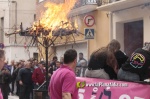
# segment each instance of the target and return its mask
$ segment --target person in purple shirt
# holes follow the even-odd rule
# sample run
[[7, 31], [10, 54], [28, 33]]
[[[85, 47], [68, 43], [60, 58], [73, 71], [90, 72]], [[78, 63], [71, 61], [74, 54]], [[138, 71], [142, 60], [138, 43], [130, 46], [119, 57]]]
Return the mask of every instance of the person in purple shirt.
[[48, 90], [49, 90], [50, 99], [78, 99], [78, 90], [76, 86], [76, 77], [74, 71], [77, 64], [77, 53], [74, 49], [70, 49], [66, 51], [64, 55], [64, 64], [58, 69], [54, 72], [52, 76], [50, 81]]
[[[5, 61], [4, 63], [5, 59], [5, 54], [4, 50], [0, 49], [0, 72], [1, 74], [1, 69], [3, 68]], [[1, 87], [0, 89], [0, 99], [3, 99], [3, 94], [2, 96]]]
[[11, 73], [11, 65], [8, 65], [8, 61], [6, 61], [4, 65], [4, 68], [8, 69]]

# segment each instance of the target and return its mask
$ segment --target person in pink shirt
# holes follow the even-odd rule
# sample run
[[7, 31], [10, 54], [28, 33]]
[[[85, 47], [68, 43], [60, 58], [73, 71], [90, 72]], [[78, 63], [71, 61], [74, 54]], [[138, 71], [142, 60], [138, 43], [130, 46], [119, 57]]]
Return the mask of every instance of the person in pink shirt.
[[[0, 74], [1, 72], [2, 67], [3, 68], [5, 61], [5, 54], [4, 50], [0, 49]], [[0, 99], [3, 99], [3, 94], [2, 96], [1, 88], [0, 90]]]
[[70, 49], [66, 51], [64, 55], [64, 64], [58, 69], [54, 72], [52, 76], [50, 81], [48, 90], [49, 90], [50, 99], [78, 99], [78, 90], [76, 86], [76, 77], [74, 72], [77, 62], [77, 54], [76, 50], [72, 49]]

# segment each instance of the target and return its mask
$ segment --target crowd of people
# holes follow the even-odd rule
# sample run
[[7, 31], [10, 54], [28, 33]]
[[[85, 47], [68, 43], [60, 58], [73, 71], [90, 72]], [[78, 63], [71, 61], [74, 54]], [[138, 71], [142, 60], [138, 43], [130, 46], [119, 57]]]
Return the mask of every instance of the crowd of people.
[[[91, 55], [87, 65], [88, 67], [85, 72], [84, 76], [87, 77], [91, 78], [108, 79], [118, 80], [129, 81], [143, 81], [146, 79], [150, 78], [150, 43], [145, 43], [144, 47], [142, 48], [138, 48], [128, 57], [125, 53], [120, 50], [121, 46], [119, 42], [117, 40], [113, 40], [105, 47], [103, 47], [93, 52]], [[76, 81], [75, 76], [76, 78], [74, 71], [79, 62], [77, 64], [77, 53], [74, 49], [70, 49], [66, 51], [64, 55], [64, 63], [60, 68], [55, 71], [51, 78], [49, 86], [49, 94], [52, 99], [79, 99], [76, 97], [78, 97], [77, 93], [78, 93], [76, 85]], [[86, 62], [83, 58], [84, 62], [85, 64]]]
[[[76, 74], [75, 69], [76, 71], [76, 66], [79, 67], [87, 67], [87, 69], [84, 69], [80, 68], [80, 76], [85, 77], [93, 78], [108, 79], [116, 80], [133, 81], [143, 81], [148, 78], [150, 77], [150, 43], [145, 43], [144, 47], [142, 48], [138, 48], [131, 54], [133, 55], [127, 56], [124, 52], [120, 51], [121, 47], [120, 43], [116, 40], [112, 40], [107, 46], [100, 48], [92, 53], [89, 60], [88, 61], [84, 58], [83, 53], [79, 53], [79, 61], [77, 58], [77, 54], [76, 50], [72, 49], [67, 50], [64, 54], [64, 57], [61, 57], [60, 62], [55, 55], [50, 63], [49, 61], [48, 68], [48, 78], [50, 82], [48, 88], [49, 94], [52, 99], [77, 99], [77, 95], [76, 80]], [[8, 94], [10, 93], [15, 94], [19, 96], [19, 99], [31, 99], [33, 95], [33, 89], [35, 89], [42, 85], [46, 79], [45, 74], [46, 76], [46, 72], [45, 67], [46, 65], [44, 61], [37, 62], [39, 61], [35, 59], [30, 59], [26, 61], [22, 60], [21, 59], [18, 63], [13, 60], [12, 60], [10, 65], [9, 66], [7, 62], [3, 62], [5, 61], [5, 54], [4, 50], [0, 50], [0, 86], [3, 96], [4, 99], [8, 99]], [[17, 87], [16, 93], [14, 93], [14, 87], [15, 83]], [[0, 93], [0, 97], [2, 97], [1, 95]]]
[[[43, 84], [46, 79], [46, 69], [45, 71], [46, 62], [44, 61], [37, 62], [39, 61], [35, 59], [30, 59], [26, 61], [22, 60], [21, 60], [17, 62], [13, 60], [12, 59], [11, 64], [7, 64], [9, 63], [3, 59], [3, 65], [1, 61], [0, 64], [1, 64], [0, 81], [0, 87], [3, 95], [3, 99], [8, 99], [8, 95], [11, 94], [11, 95], [15, 95], [19, 96], [19, 99], [33, 99], [33, 89], [36, 89]], [[55, 70], [59, 68], [62, 63], [63, 65], [63, 57], [59, 62], [56, 56], [54, 56], [52, 61], [49, 61], [48, 68], [48, 78], [50, 81], [51, 76]], [[3, 51], [3, 55], [5, 55], [4, 50], [0, 50], [1, 54], [0, 52], [0, 56]], [[2, 99], [1, 97], [0, 99]]]
[[99, 49], [92, 53], [92, 54], [89, 61], [88, 68], [85, 72], [85, 76], [88, 77], [96, 78], [109, 79], [117, 80], [130, 81], [138, 82], [139, 81], [144, 81], [144, 80], [149, 78], [150, 76], [150, 43], [145, 43], [144, 47], [142, 48], [138, 48], [131, 54], [133, 55], [128, 56], [123, 52], [120, 50], [121, 46], [119, 42], [117, 40], [113, 40], [105, 47], [103, 47]]
[[100, 78], [105, 79], [117, 79], [117, 73], [122, 64], [124, 64], [128, 58], [120, 49], [121, 48], [120, 44], [117, 40], [113, 40], [105, 47], [103, 47], [93, 52], [91, 56], [90, 55], [89, 65], [88, 63], [88, 68], [85, 72], [85, 76], [88, 77]]

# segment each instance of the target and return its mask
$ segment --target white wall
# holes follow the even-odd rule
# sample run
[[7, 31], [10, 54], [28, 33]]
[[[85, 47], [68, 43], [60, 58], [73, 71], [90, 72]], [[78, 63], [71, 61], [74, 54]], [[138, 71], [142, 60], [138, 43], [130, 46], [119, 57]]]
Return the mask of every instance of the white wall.
[[117, 33], [116, 38], [114, 37], [116, 39], [120, 42], [121, 46], [121, 49], [123, 52], [124, 48], [124, 24], [122, 23], [116, 23], [116, 27]]
[[150, 27], [149, 29], [150, 25], [150, 7], [144, 7], [143, 9], [143, 6], [139, 6], [137, 7], [136, 7], [124, 10], [121, 10], [113, 13], [113, 18], [112, 23], [113, 21], [113, 26], [111, 30], [114, 30], [112, 31], [113, 33], [113, 38], [119, 40], [121, 42], [122, 48], [123, 50], [124, 48], [124, 44], [123, 39], [124, 41], [124, 35], [123, 37], [124, 33], [124, 23], [129, 22], [140, 20], [143, 20], [144, 22], [144, 36], [143, 40], [145, 40], [142, 42], [150, 42], [150, 38], [149, 40], [150, 34]]
[[[20, 27], [21, 21], [23, 24], [23, 28], [26, 29], [26, 28], [31, 26], [34, 21], [34, 15], [36, 12], [36, 0], [13, 0], [17, 2], [10, 2], [11, 0], [0, 0], [4, 2], [0, 2], [0, 18], [3, 17], [4, 17], [4, 33], [13, 33], [15, 31], [16, 19], [16, 3], [17, 5], [17, 29], [21, 28]], [[33, 52], [38, 52], [36, 47], [30, 47], [29, 51], [31, 52], [29, 54], [27, 50], [25, 50], [24, 45], [25, 41], [28, 44], [30, 42], [30, 38], [21, 37], [20, 35], [17, 35], [17, 44], [14, 45], [15, 37], [14, 35], [7, 37], [3, 34], [4, 41], [6, 54], [6, 60], [11, 61], [13, 59], [17, 61], [21, 59], [25, 59], [26, 60], [33, 57]]]
[[29, 47], [29, 50], [24, 48], [25, 47], [14, 46], [16, 47], [9, 47], [5, 48], [6, 54], [6, 60], [10, 62], [12, 60], [19, 61], [21, 59], [28, 60], [29, 58], [33, 58], [33, 53], [38, 53], [38, 49], [34, 47]]
[[[27, 27], [31, 27], [32, 23], [33, 25], [34, 19], [34, 15], [36, 12], [36, 0], [13, 0], [17, 2], [15, 3], [10, 3], [10, 15], [9, 13], [10, 19], [10, 28], [14, 28], [12, 29], [10, 29], [9, 32], [10, 33], [14, 32], [16, 23], [16, 3], [17, 5], [17, 29], [20, 29], [20, 25], [22, 21], [23, 27], [23, 29], [26, 29]], [[25, 40], [25, 38], [22, 42], [22, 40], [24, 37], [19, 36], [21, 35], [17, 35], [17, 44], [24, 44]], [[9, 38], [10, 40], [9, 44], [14, 44], [15, 38], [14, 34], [13, 36], [12, 36]]]
[[[23, 24], [25, 30], [26, 28], [31, 26], [34, 21], [34, 15], [36, 12], [36, 0], [14, 0], [12, 1], [16, 1], [16, 3], [9, 2], [12, 0], [3, 0], [0, 3], [0, 18], [4, 17], [4, 33], [13, 33], [15, 31], [16, 19], [16, 9], [15, 7], [17, 3], [17, 29], [21, 28], [20, 27], [21, 21]], [[13, 35], [9, 37], [6, 37], [3, 33], [4, 43], [7, 47], [8, 46], [12, 44], [14, 44], [15, 38], [15, 36]], [[25, 38], [22, 42], [22, 40], [24, 37], [19, 36], [21, 35], [17, 35], [17, 44], [20, 43], [20, 44], [24, 44], [25, 40]], [[1, 25], [0, 27], [1, 29]], [[2, 36], [1, 34], [0, 36]]]
[[[77, 51], [78, 55], [80, 52], [82, 52], [84, 56], [84, 58], [87, 60], [88, 59], [88, 55], [87, 52], [89, 51], [87, 50], [87, 43], [78, 43], [78, 44], [74, 44], [73, 47]], [[63, 46], [58, 46], [56, 47], [56, 55], [58, 57], [58, 60], [60, 60], [60, 57], [63, 57], [64, 54], [67, 49], [71, 49], [72, 48], [72, 45], [63, 45]], [[79, 57], [79, 56], [78, 56]], [[79, 59], [79, 58], [78, 59]]]
[[[0, 18], [4, 17], [4, 32], [2, 33], [8, 33], [9, 31], [9, 10], [10, 2], [9, 4], [8, 0], [3, 0], [3, 2], [0, 2]], [[4, 34], [0, 36], [3, 36], [0, 38], [3, 38], [6, 45], [7, 43], [8, 45], [9, 39], [7, 38], [5, 38]], [[1, 26], [0, 26], [1, 29], [3, 27]]]

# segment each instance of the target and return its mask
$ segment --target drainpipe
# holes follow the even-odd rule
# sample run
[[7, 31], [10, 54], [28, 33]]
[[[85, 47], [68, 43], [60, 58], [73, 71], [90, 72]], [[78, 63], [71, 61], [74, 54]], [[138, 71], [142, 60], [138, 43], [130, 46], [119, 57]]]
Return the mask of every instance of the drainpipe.
[[[10, 2], [15, 3], [15, 32], [17, 29], [17, 1], [12, 1]], [[16, 38], [17, 38], [15, 33], [15, 44], [17, 44], [17, 42]]]
[[113, 13], [111, 12], [109, 12], [109, 43], [113, 38]]
[[89, 61], [89, 40], [87, 40], [87, 61]]

